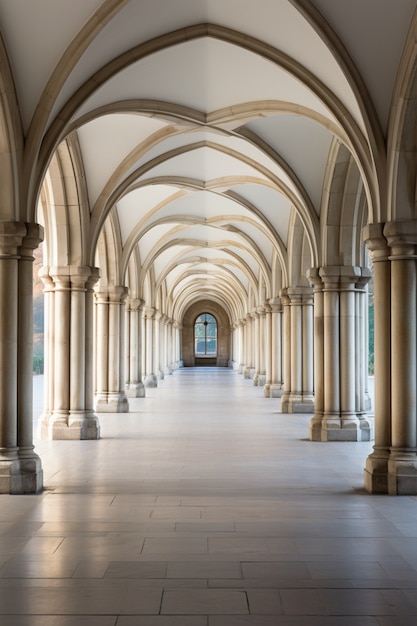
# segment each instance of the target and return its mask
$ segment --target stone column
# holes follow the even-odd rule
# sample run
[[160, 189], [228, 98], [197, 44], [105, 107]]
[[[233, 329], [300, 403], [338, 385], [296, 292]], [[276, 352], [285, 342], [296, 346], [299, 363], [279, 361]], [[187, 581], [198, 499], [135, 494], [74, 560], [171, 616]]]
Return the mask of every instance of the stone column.
[[154, 360], [153, 367], [153, 371], [156, 375], [158, 380], [164, 380], [163, 364], [161, 362], [161, 347], [162, 339], [161, 322], [163, 318], [163, 315], [160, 311], [156, 310], [154, 314], [153, 321], [154, 326], [153, 335], [154, 342], [153, 347], [153, 354]]
[[265, 302], [264, 306], [265, 314], [265, 373], [264, 396], [268, 398], [271, 397], [272, 369], [272, 344], [273, 340], [272, 327], [272, 309], [268, 302]]
[[281, 412], [296, 413], [312, 413], [314, 404], [313, 379], [313, 296], [312, 289], [308, 287], [287, 288], [286, 293], [289, 303], [289, 314], [287, 313], [289, 327], [290, 341], [289, 388], [286, 396], [281, 401]]
[[171, 344], [172, 338], [172, 320], [165, 316], [164, 322], [165, 328], [165, 345], [164, 349], [165, 361], [165, 368], [164, 373], [167, 375], [172, 375], [173, 372], [171, 356], [172, 352]]
[[281, 325], [282, 309], [280, 298], [275, 298], [268, 301], [271, 309], [271, 374], [270, 397], [272, 398], [281, 397], [283, 392], [282, 385], [282, 323]]
[[99, 269], [87, 266], [53, 266], [43, 268], [41, 277], [46, 287], [46, 321], [45, 352], [46, 356], [45, 371], [45, 391], [46, 407], [39, 424], [41, 438], [56, 440], [63, 439], [77, 440], [84, 439], [98, 439], [100, 435], [99, 421], [93, 410], [93, 321], [92, 290], [99, 277]]
[[416, 309], [417, 293], [417, 221], [410, 222], [393, 222], [385, 224], [384, 232], [391, 254], [390, 258], [391, 266], [391, 443], [388, 464], [388, 493], [394, 495], [417, 494], [417, 392], [416, 388], [417, 372], [417, 331], [416, 327], [417, 313]]
[[319, 268], [313, 268], [308, 271], [307, 276], [310, 283], [314, 285], [314, 384], [314, 393], [315, 397], [314, 404], [314, 414], [309, 423], [309, 439], [312, 441], [321, 441], [322, 424], [324, 412], [324, 391], [325, 387], [324, 368], [324, 312], [323, 281], [319, 274]]
[[129, 406], [125, 388], [126, 383], [124, 370], [125, 366], [124, 352], [125, 344], [125, 299], [127, 295], [127, 289], [123, 286], [111, 286], [96, 293], [96, 308], [97, 322], [96, 326], [97, 366], [100, 373], [97, 377], [96, 408], [98, 412], [124, 413], [129, 411]]
[[145, 387], [153, 388], [157, 386], [157, 378], [154, 371], [154, 330], [153, 317], [156, 309], [147, 306], [144, 310], [145, 328], [146, 332], [145, 343], [145, 368], [144, 383]]
[[245, 328], [246, 332], [245, 341], [246, 347], [245, 351], [246, 353], [246, 357], [244, 373], [244, 379], [251, 379], [251, 371], [253, 371], [252, 364], [252, 318], [249, 312], [246, 316], [246, 324]]
[[252, 315], [253, 323], [252, 321], [253, 335], [253, 341], [254, 361], [253, 382], [254, 386], [258, 386], [259, 381], [260, 367], [260, 346], [261, 342], [260, 323], [260, 315], [257, 309], [252, 310]]
[[281, 400], [281, 408], [284, 407], [283, 412], [286, 412], [289, 405], [289, 402], [291, 390], [291, 328], [290, 305], [290, 298], [288, 295], [288, 288], [283, 288], [280, 293], [280, 297], [282, 306], [282, 352], [283, 356], [282, 361], [283, 389]]
[[19, 466], [16, 480], [12, 477], [13, 488], [7, 493], [38, 493], [42, 488], [42, 470], [40, 458], [34, 453], [33, 436], [33, 251], [39, 244], [43, 236], [42, 227], [34, 223], [25, 223], [26, 233], [18, 250], [18, 312], [17, 397], [17, 439]]
[[[317, 344], [315, 348], [315, 370], [317, 379], [315, 383], [318, 394], [315, 407], [315, 413], [310, 425], [310, 439], [322, 441], [369, 441], [373, 435], [373, 424], [371, 419], [364, 416], [361, 395], [362, 383], [357, 387], [359, 378], [356, 374], [358, 366], [363, 374], [365, 370], [365, 364], [359, 362], [364, 358], [365, 351], [362, 345], [365, 335], [360, 325], [364, 323], [362, 316], [358, 318], [356, 300], [369, 278], [369, 268], [341, 266], [325, 266], [318, 271], [314, 269], [309, 272], [310, 279], [315, 285], [315, 336]], [[324, 396], [319, 393], [322, 387]], [[319, 338], [322, 331], [323, 341]], [[361, 341], [357, 338], [359, 331]], [[320, 288], [320, 278], [323, 284]]]
[[127, 364], [128, 380], [126, 386], [126, 393], [127, 397], [135, 397], [133, 398], [145, 397], [145, 387], [142, 380], [142, 361], [141, 357], [142, 345], [142, 308], [144, 301], [140, 299], [136, 299], [128, 298], [126, 308], [127, 316], [126, 323], [127, 347], [128, 355]]
[[176, 334], [176, 352], [177, 358], [178, 368], [182, 368], [183, 366], [182, 351], [182, 326], [180, 323], [176, 322], [175, 326]]
[[244, 375], [245, 371], [246, 363], [246, 320], [244, 319], [239, 320], [240, 344], [240, 354], [239, 361], [238, 373]]
[[266, 351], [267, 347], [266, 344], [267, 340], [266, 317], [266, 310], [264, 306], [257, 308], [257, 312], [259, 317], [259, 367], [258, 386], [264, 387], [266, 382]]

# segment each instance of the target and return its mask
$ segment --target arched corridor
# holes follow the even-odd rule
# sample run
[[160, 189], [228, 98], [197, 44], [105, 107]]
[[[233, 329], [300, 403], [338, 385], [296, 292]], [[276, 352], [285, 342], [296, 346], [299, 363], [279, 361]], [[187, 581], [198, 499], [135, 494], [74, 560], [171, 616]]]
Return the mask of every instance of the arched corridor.
[[412, 625], [417, 614], [415, 525], [417, 520], [417, 499], [410, 496], [397, 499], [367, 495], [362, 486], [363, 459], [372, 447], [369, 442], [337, 442], [332, 445], [310, 441], [305, 437], [306, 415], [283, 416], [249, 380], [226, 368], [183, 368], [149, 391], [145, 399], [133, 399], [129, 415], [108, 414], [101, 416], [102, 438], [98, 441], [37, 441], [43, 460], [46, 490], [39, 496], [3, 496], [0, 524], [3, 534], [0, 557], [0, 622], [12, 626], [62, 626], [75, 623], [85, 626], [244, 626], [285, 626], [289, 624], [343, 626]]

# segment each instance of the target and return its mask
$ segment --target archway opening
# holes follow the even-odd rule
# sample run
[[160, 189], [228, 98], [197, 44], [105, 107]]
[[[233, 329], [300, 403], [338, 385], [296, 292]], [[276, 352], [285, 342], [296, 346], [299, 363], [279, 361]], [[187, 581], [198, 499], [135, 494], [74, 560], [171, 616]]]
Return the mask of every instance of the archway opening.
[[194, 348], [195, 362], [196, 366], [213, 366], [217, 365], [217, 320], [211, 313], [202, 313], [196, 319], [194, 325]]

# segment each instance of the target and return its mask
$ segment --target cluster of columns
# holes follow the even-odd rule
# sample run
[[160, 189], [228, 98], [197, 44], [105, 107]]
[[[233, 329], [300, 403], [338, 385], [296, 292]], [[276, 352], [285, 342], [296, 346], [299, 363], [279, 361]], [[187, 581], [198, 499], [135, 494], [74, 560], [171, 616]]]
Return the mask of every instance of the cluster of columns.
[[374, 450], [367, 460], [364, 476], [366, 490], [375, 493], [388, 493], [394, 495], [417, 494], [417, 296], [417, 221], [404, 221], [370, 224], [364, 229], [364, 238], [372, 255], [374, 266], [374, 287], [375, 309], [374, 327], [375, 349], [375, 441]]
[[314, 286], [314, 364], [315, 392], [314, 415], [310, 423], [309, 436], [312, 441], [370, 441], [373, 437], [373, 420], [366, 415], [369, 397], [367, 391], [367, 299], [365, 287], [371, 276], [370, 270], [364, 267], [334, 266], [319, 267], [309, 270], [309, 280]]
[[272, 398], [281, 397], [281, 411], [287, 413], [312, 413], [314, 400], [313, 377], [313, 292], [311, 288], [282, 289], [279, 297], [269, 300], [261, 307], [254, 309], [234, 327], [234, 345], [240, 345], [240, 361], [237, 369], [245, 378], [252, 379], [254, 384], [263, 387], [265, 397]]
[[43, 479], [41, 461], [34, 451], [33, 440], [32, 354], [33, 336], [33, 251], [39, 244], [43, 237], [42, 229], [39, 224], [9, 221], [1, 221], [0, 226], [0, 307], [2, 323], [0, 325], [0, 493], [36, 493], [42, 490]]
[[150, 307], [145, 307], [143, 313], [143, 335], [144, 339], [143, 343], [142, 356], [143, 378], [144, 386], [149, 388], [157, 387], [158, 380], [163, 380], [166, 375], [170, 375], [176, 369], [182, 367], [181, 354], [181, 325], [154, 308]]

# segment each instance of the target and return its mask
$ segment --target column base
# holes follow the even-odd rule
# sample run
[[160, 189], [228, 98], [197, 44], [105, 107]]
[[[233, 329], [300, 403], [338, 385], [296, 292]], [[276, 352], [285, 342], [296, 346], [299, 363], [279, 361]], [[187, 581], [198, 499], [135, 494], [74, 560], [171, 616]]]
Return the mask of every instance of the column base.
[[264, 387], [266, 383], [266, 375], [264, 374], [259, 374], [258, 381], [258, 386], [260, 387]]
[[146, 375], [144, 379], [144, 384], [145, 388], [153, 388], [157, 387], [157, 377], [154, 375], [156, 374], [148, 374], [150, 375]]
[[100, 426], [98, 418], [92, 411], [72, 411], [70, 412], [56, 412], [44, 416], [41, 420], [39, 426], [39, 437], [45, 440], [96, 440], [100, 438]]
[[144, 384], [142, 382], [138, 383], [130, 384], [126, 385], [126, 396], [132, 398], [141, 398], [145, 397], [145, 388]]
[[18, 495], [31, 494], [39, 494], [43, 489], [43, 472], [40, 458], [33, 452], [30, 456], [14, 459], [16, 460], [0, 460], [0, 494]]
[[389, 451], [385, 449], [382, 450], [374, 450], [374, 452], [369, 455], [366, 461], [366, 466], [364, 470], [364, 486], [367, 491], [372, 494], [388, 494], [388, 465]]
[[284, 392], [281, 383], [277, 383], [279, 384], [271, 384], [270, 387], [270, 397], [273, 398], [281, 398]]
[[95, 410], [100, 413], [100, 412], [107, 413], [125, 413], [129, 412], [129, 405], [128, 400], [125, 393], [119, 392], [121, 393], [116, 393], [100, 394], [96, 399]]
[[391, 449], [390, 457], [388, 461], [388, 495], [417, 495], [417, 457], [415, 451], [395, 449]]
[[374, 431], [373, 420], [367, 416], [367, 418], [355, 416], [345, 417], [340, 417], [340, 415], [326, 415], [320, 420], [314, 416], [310, 424], [310, 440], [315, 441], [346, 441], [363, 442], [372, 440]]
[[284, 413], [310, 413], [310, 414], [314, 412], [314, 397], [310, 395], [296, 394], [291, 393], [287, 395], [287, 397], [282, 399], [281, 404], [281, 412]]
[[164, 369], [164, 374], [170, 376], [168, 375], [172, 375], [173, 371], [172, 372], [172, 367], [168, 366], [167, 365]]
[[157, 373], [157, 379], [160, 380], [164, 380], [164, 372], [162, 370], [158, 370]]
[[253, 380], [253, 384], [254, 386], [258, 386], [259, 384], [259, 373], [255, 372], [252, 379]]

